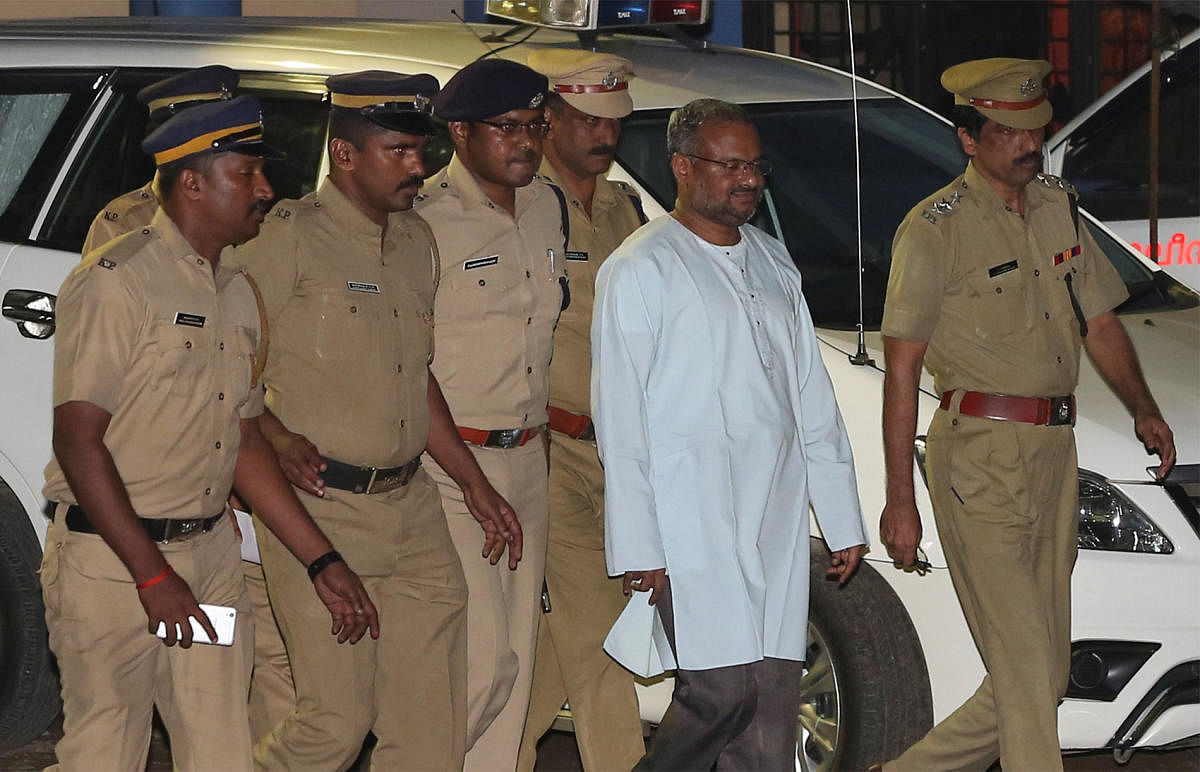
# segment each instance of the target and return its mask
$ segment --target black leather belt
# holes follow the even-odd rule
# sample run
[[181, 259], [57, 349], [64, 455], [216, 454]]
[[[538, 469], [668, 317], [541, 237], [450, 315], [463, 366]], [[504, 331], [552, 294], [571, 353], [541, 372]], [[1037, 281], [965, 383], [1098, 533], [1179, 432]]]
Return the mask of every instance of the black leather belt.
[[[179, 540], [183, 537], [210, 531], [226, 513], [222, 513], [206, 518], [171, 519], [165, 518], [137, 518], [153, 541], [164, 543]], [[67, 510], [65, 520], [66, 527], [73, 532], [92, 534], [98, 533], [82, 509], [77, 505], [70, 505]]]
[[355, 493], [373, 494], [386, 492], [408, 484], [419, 468], [421, 461], [419, 454], [404, 465], [390, 468], [365, 467], [348, 464], [322, 456], [327, 468], [321, 476], [326, 486]]

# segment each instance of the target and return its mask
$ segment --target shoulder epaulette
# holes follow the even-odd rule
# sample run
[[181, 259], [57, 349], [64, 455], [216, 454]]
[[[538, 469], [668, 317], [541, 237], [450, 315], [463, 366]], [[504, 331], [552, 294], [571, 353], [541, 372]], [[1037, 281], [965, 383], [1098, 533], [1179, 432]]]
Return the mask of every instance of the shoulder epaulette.
[[934, 202], [921, 212], [922, 217], [932, 223], [936, 224], [938, 216], [948, 216], [953, 214], [956, 208], [963, 199], [963, 195], [957, 189], [948, 197], [943, 197], [938, 201]]
[[1035, 175], [1035, 180], [1045, 187], [1052, 189], [1062, 190], [1068, 193], [1072, 198], [1078, 198], [1078, 190], [1068, 181], [1060, 177], [1040, 172]]
[[153, 237], [153, 230], [147, 226], [121, 235], [104, 244], [103, 247], [91, 253], [95, 265], [109, 270], [113, 270], [141, 250]]

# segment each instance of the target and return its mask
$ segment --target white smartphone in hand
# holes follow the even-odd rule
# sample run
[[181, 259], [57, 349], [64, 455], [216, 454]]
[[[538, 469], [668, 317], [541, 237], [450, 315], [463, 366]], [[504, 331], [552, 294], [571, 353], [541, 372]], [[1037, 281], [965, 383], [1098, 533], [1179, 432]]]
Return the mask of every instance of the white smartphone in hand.
[[[234, 640], [234, 635], [237, 612], [236, 608], [202, 603], [198, 604], [208, 617], [217, 633], [217, 641], [211, 641], [206, 631], [195, 617], [189, 617], [192, 630], [192, 638], [194, 643], [214, 644], [224, 646], [231, 646]], [[164, 622], [160, 622], [155, 634], [160, 638], [166, 639], [166, 627]], [[177, 624], [176, 629], [176, 641], [181, 637], [181, 631]]]

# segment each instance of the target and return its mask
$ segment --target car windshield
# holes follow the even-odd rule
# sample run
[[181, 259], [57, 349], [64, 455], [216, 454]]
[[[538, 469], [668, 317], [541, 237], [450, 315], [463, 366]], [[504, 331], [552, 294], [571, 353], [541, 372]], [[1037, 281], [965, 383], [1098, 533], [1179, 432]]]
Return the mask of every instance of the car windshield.
[[[858, 233], [855, 206], [855, 156], [853, 114], [847, 101], [815, 101], [747, 106], [762, 137], [764, 153], [773, 166], [763, 203], [753, 219], [755, 225], [784, 240], [803, 274], [806, 298], [818, 326], [853, 330], [859, 322], [857, 273]], [[866, 329], [879, 329], [890, 263], [892, 239], [901, 220], [918, 201], [942, 187], [963, 171], [966, 161], [952, 127], [900, 99], [886, 98], [859, 101], [862, 204], [862, 262], [863, 322]], [[676, 194], [667, 158], [665, 133], [669, 110], [636, 113], [626, 120], [617, 154], [621, 164], [668, 209]], [[1161, 273], [1150, 272], [1119, 244], [1084, 218], [1085, 223], [1129, 287], [1131, 298], [1119, 311], [1176, 308], [1197, 303], [1196, 296]]]

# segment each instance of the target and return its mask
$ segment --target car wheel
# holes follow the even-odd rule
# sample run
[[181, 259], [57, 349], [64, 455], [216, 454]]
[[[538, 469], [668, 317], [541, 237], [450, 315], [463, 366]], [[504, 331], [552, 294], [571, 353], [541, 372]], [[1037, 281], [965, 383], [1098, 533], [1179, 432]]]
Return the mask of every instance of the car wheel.
[[864, 768], [896, 757], [932, 727], [932, 697], [924, 655], [913, 624], [896, 593], [869, 564], [863, 562], [850, 582], [841, 587], [824, 577], [831, 560], [823, 542], [813, 539], [810, 549], [809, 641], [805, 673], [801, 685], [801, 705], [798, 723], [798, 768], [807, 772]]
[[35, 534], [23, 508], [7, 486], [0, 482], [0, 750], [17, 748], [31, 741], [45, 729], [60, 710], [59, 687], [48, 646], [40, 585], [37, 573], [41, 552]]

